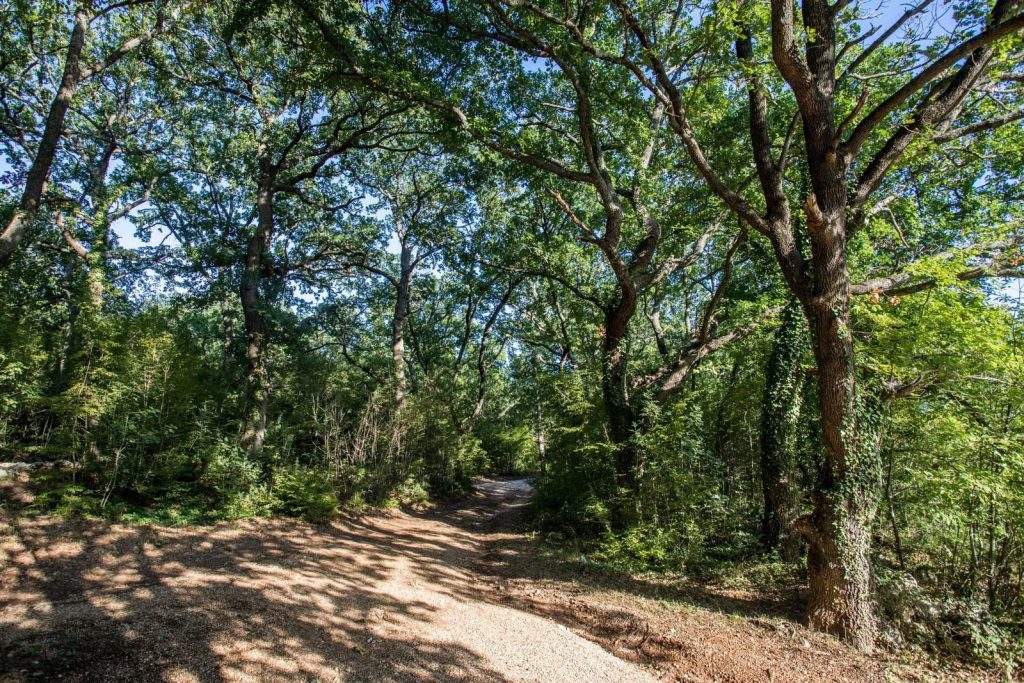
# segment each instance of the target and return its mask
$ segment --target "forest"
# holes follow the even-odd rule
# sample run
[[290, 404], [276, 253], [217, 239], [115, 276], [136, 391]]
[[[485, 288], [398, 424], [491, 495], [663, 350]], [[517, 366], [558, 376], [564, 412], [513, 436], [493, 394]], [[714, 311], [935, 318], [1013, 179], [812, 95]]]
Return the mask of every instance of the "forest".
[[912, 651], [1013, 677], [1024, 648], [1024, 1], [1000, 0], [8, 0], [0, 5], [0, 466], [26, 473], [27, 500], [0, 489], [7, 521], [55, 518], [185, 530], [270, 518], [303, 530], [374, 510], [446, 506], [470, 493], [479, 477], [523, 477], [534, 490], [526, 514], [531, 539], [594, 572], [684, 581], [747, 573], [765, 585], [795, 587], [797, 621], [862, 653]]

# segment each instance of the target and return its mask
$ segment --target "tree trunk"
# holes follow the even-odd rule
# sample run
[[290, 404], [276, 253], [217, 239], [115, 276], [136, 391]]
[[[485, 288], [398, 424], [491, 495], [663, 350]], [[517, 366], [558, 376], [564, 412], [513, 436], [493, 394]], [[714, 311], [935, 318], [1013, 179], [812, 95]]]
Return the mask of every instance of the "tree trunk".
[[393, 363], [395, 411], [400, 411], [404, 404], [407, 390], [407, 382], [404, 353], [404, 329], [409, 310], [411, 295], [411, 281], [415, 265], [412, 245], [403, 237], [401, 241], [400, 266], [399, 278], [396, 284], [396, 298], [392, 324], [392, 353]]
[[221, 341], [222, 347], [221, 351], [220, 368], [222, 375], [226, 375], [231, 360], [230, 356], [234, 329], [230, 304], [226, 294], [218, 290], [218, 305], [221, 324]]
[[802, 379], [801, 367], [803, 328], [798, 302], [793, 298], [784, 311], [781, 323], [774, 335], [766, 370], [766, 382], [762, 404], [760, 446], [760, 463], [763, 500], [761, 535], [762, 545], [768, 550], [778, 549], [783, 560], [795, 561], [799, 554], [798, 540], [790, 531], [795, 517], [797, 493], [793, 483], [795, 472], [795, 430], [800, 416]]
[[90, 17], [83, 8], [76, 12], [67, 50], [61, 84], [51, 104], [37, 151], [29, 170], [20, 200], [0, 235], [0, 267], [7, 267], [27, 228], [36, 217], [60, 140], [63, 135], [65, 118], [72, 99], [78, 87], [80, 78], [80, 62]]
[[731, 497], [733, 492], [733, 469], [729, 450], [729, 432], [728, 407], [732, 401], [731, 389], [736, 383], [740, 369], [740, 359], [737, 355], [734, 359], [729, 376], [729, 382], [716, 409], [715, 425], [713, 441], [713, 449], [715, 461], [721, 464], [722, 468], [721, 494], [726, 497]]
[[96, 315], [100, 314], [109, 284], [109, 254], [112, 204], [114, 203], [107, 181], [113, 159], [119, 149], [118, 143], [112, 138], [105, 146], [97, 166], [93, 172], [91, 195], [93, 210], [90, 217], [90, 223], [92, 242], [91, 248], [85, 258], [87, 264], [88, 292], [90, 304]]
[[894, 549], [897, 561], [901, 569], [906, 571], [907, 567], [906, 561], [903, 549], [902, 539], [897, 517], [895, 506], [895, 501], [892, 493], [893, 479], [893, 463], [895, 456], [894, 449], [889, 449], [886, 465], [886, 473], [884, 490], [885, 494], [886, 509], [893, 537]]
[[625, 292], [618, 302], [607, 309], [602, 352], [602, 391], [609, 431], [615, 450], [614, 466], [616, 491], [612, 507], [612, 523], [615, 528], [626, 528], [636, 517], [636, 496], [642, 465], [639, 451], [634, 439], [637, 429], [638, 414], [629, 394], [627, 383], [627, 359], [623, 348], [630, 320], [636, 308], [636, 297]]
[[546, 473], [547, 457], [547, 437], [544, 422], [542, 403], [539, 400], [536, 405], [535, 418], [535, 437], [538, 455], [538, 463], [540, 474], [543, 475]]
[[[73, 392], [78, 402], [104, 390], [89, 380], [90, 369], [94, 376], [104, 377], [104, 373], [95, 373], [103, 366], [112, 341], [109, 326], [105, 323], [104, 306], [110, 284], [109, 279], [110, 213], [112, 201], [107, 184], [107, 177], [112, 160], [118, 148], [117, 143], [111, 139], [106, 145], [97, 165], [91, 172], [91, 180], [88, 187], [89, 207], [81, 226], [89, 234], [88, 249], [76, 236], [76, 231], [65, 222], [65, 217], [59, 210], [54, 212], [54, 219], [67, 244], [78, 258], [82, 268], [74, 270], [70, 304], [71, 316], [69, 320], [67, 352], [61, 378], [57, 385], [60, 393]], [[96, 447], [88, 432], [84, 436], [87, 453]]]
[[265, 253], [273, 232], [274, 223], [272, 182], [267, 174], [263, 171], [256, 200], [258, 219], [256, 230], [248, 242], [240, 289], [240, 300], [243, 316], [246, 339], [246, 379], [245, 416], [240, 441], [250, 457], [257, 458], [261, 455], [266, 435], [267, 416], [270, 388], [269, 377], [265, 362], [266, 329], [260, 296], [260, 283], [263, 277]]
[[815, 292], [804, 304], [810, 326], [817, 371], [820, 418], [824, 455], [814, 495], [812, 516], [804, 529], [809, 545], [808, 563], [810, 595], [809, 620], [812, 627], [837, 635], [864, 651], [872, 651], [877, 627], [871, 598], [870, 531], [875, 511], [879, 477], [877, 430], [872, 428], [872, 414], [857, 397], [852, 336], [850, 332], [849, 292], [841, 214], [832, 213], [828, 219], [815, 210], [813, 195], [809, 201], [808, 224], [812, 238]]

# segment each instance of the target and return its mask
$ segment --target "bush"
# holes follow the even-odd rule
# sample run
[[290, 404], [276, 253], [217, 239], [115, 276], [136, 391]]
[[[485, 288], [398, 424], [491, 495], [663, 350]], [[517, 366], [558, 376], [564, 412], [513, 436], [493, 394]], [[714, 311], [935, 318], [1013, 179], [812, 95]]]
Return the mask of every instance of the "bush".
[[620, 534], [606, 533], [602, 536], [591, 558], [612, 569], [631, 573], [649, 571], [681, 571], [686, 569], [688, 564], [701, 558], [703, 551], [703, 535], [699, 526], [692, 521], [668, 528], [647, 524], [639, 524]]
[[410, 476], [404, 482], [394, 489], [390, 496], [383, 503], [384, 507], [396, 507], [404, 505], [424, 505], [429, 499], [429, 493], [418, 478]]
[[311, 522], [323, 522], [329, 520], [338, 511], [338, 501], [332, 476], [325, 470], [293, 465], [280, 468], [275, 471], [271, 490], [272, 496], [277, 502], [277, 511], [290, 516], [298, 517]]
[[471, 434], [447, 435], [435, 448], [433, 456], [426, 459], [427, 473], [427, 483], [432, 496], [439, 498], [451, 498], [463, 494], [472, 488], [472, 475], [479, 470], [486, 457], [479, 440]]
[[33, 481], [38, 486], [43, 487], [35, 496], [29, 508], [32, 512], [41, 513], [53, 513], [63, 517], [85, 517], [97, 515], [102, 511], [102, 501], [96, 493], [81, 484], [63, 481], [56, 477], [38, 477]]
[[494, 424], [483, 424], [477, 431], [483, 451], [485, 452], [488, 470], [493, 474], [506, 475], [523, 474], [535, 472], [537, 467], [537, 448], [533, 433], [528, 424], [511, 427]]
[[256, 517], [271, 517], [281, 506], [281, 501], [276, 498], [270, 486], [261, 483], [245, 491], [236, 492], [229, 497], [224, 507], [223, 516], [227, 519], [242, 519]]
[[[420, 464], [410, 456], [408, 441], [415, 442], [421, 431], [420, 415], [415, 404], [398, 419], [386, 399], [379, 391], [371, 394], [354, 425], [354, 429], [345, 438], [335, 435], [332, 447], [322, 447], [333, 470], [342, 495], [353, 506], [389, 504], [407, 479], [421, 476]], [[323, 410], [333, 424], [341, 421], [329, 410]]]
[[235, 443], [227, 441], [219, 441], [210, 449], [206, 466], [200, 478], [200, 483], [225, 498], [229, 498], [237, 494], [247, 492], [260, 481], [260, 467], [247, 459], [244, 451]]
[[614, 495], [613, 447], [599, 438], [599, 433], [585, 425], [575, 427], [563, 427], [552, 429], [549, 434], [550, 440], [544, 471], [536, 482], [535, 506], [539, 525], [545, 529], [557, 529], [591, 537], [606, 530], [609, 520], [609, 507], [607, 503]]
[[883, 639], [894, 650], [909, 644], [967, 662], [986, 666], [1007, 665], [1020, 660], [1023, 651], [1021, 639], [999, 624], [985, 606], [975, 601], [959, 598], [936, 598], [924, 589], [913, 576], [907, 573], [879, 568], [876, 573], [878, 610], [884, 624]]

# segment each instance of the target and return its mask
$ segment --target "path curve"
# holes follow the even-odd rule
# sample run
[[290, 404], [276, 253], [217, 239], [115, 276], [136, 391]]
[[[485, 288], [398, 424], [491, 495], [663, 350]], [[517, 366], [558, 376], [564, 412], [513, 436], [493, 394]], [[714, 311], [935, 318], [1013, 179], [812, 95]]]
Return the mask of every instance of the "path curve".
[[463, 505], [427, 514], [397, 513], [352, 517], [321, 528], [282, 520], [264, 520], [189, 529], [141, 528], [95, 522], [38, 518], [0, 526], [0, 681], [32, 679], [217, 681], [221, 680], [468, 681], [653, 681], [652, 676], [551, 620], [499, 603], [489, 584], [473, 569], [495, 524], [527, 501], [531, 491], [526, 480], [479, 480], [476, 495]]

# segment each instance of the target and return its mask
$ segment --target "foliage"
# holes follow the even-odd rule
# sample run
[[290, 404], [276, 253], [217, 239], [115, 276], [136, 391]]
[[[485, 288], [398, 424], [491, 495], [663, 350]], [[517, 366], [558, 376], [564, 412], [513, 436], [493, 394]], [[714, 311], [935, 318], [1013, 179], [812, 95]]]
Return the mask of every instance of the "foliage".
[[262, 477], [258, 465], [248, 460], [244, 452], [235, 442], [220, 442], [213, 445], [207, 453], [204, 467], [198, 483], [226, 499], [239, 494], [245, 494], [258, 485]]
[[691, 563], [703, 559], [705, 538], [699, 524], [691, 520], [673, 526], [638, 524], [619, 534], [608, 532], [601, 538], [591, 559], [612, 569], [632, 573], [648, 571], [680, 571], [690, 568]]
[[909, 574], [884, 570], [879, 572], [878, 587], [879, 607], [889, 630], [886, 635], [892, 645], [899, 646], [909, 643], [919, 648], [986, 666], [1012, 667], [1024, 653], [1024, 635], [1007, 625], [1000, 624], [998, 620], [983, 604], [963, 598], [937, 598], [930, 594]]
[[506, 425], [496, 423], [481, 424], [478, 428], [480, 446], [485, 455], [486, 470], [492, 473], [502, 475], [517, 475], [532, 474], [536, 472], [538, 455], [535, 437], [528, 424]]
[[276, 501], [275, 510], [287, 515], [298, 517], [311, 522], [326, 522], [337, 512], [338, 504], [333, 479], [329, 472], [294, 465], [280, 468], [275, 471], [270, 494]]

